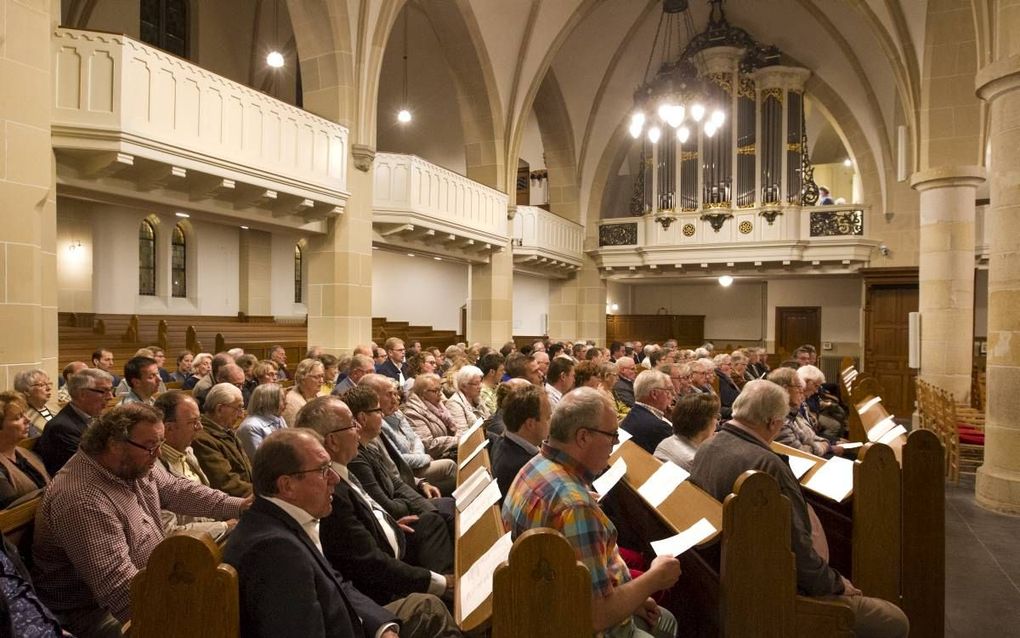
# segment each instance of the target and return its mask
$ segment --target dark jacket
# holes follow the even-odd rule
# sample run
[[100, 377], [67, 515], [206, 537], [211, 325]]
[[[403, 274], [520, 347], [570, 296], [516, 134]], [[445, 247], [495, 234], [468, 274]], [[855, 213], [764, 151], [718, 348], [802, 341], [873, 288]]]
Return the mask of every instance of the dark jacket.
[[[359, 444], [358, 455], [346, 466], [355, 475], [367, 493], [395, 519], [414, 514], [419, 514], [426, 511], [434, 511], [435, 507], [410, 484], [391, 474], [384, 457], [386, 452], [380, 437], [372, 443], [380, 442], [379, 446]], [[391, 462], [396, 460], [391, 457]]]
[[251, 465], [238, 440], [234, 431], [225, 429], [203, 415], [202, 420], [203, 429], [197, 433], [192, 444], [193, 451], [208, 479], [210, 486], [233, 496], [246, 497], [252, 493]]
[[632, 435], [632, 441], [652, 455], [659, 443], [673, 434], [671, 424], [663, 420], [654, 414], [643, 405], [635, 404], [631, 410], [621, 423], [620, 427]]
[[48, 473], [52, 476], [56, 474], [78, 449], [81, 436], [88, 427], [89, 421], [82, 417], [69, 403], [49, 422], [33, 449], [42, 459]]
[[524, 448], [517, 442], [509, 438], [505, 434], [493, 440], [491, 453], [493, 474], [497, 482], [502, 495], [500, 501], [504, 498], [521, 468], [534, 457], [534, 454]]
[[719, 395], [721, 406], [721, 420], [728, 420], [732, 414], [732, 405], [738, 395], [740, 394], [741, 390], [731, 378], [717, 369], [715, 373], [718, 378], [719, 390]]
[[404, 376], [405, 382], [409, 376], [409, 367], [405, 360], [399, 369], [388, 357], [383, 363], [377, 364], [375, 368], [377, 373], [399, 381], [401, 372]]
[[274, 504], [258, 497], [249, 510], [242, 515], [225, 548], [224, 562], [231, 564], [238, 572], [241, 625], [241, 635], [247, 638], [277, 638], [281, 636], [297, 636], [313, 638], [371, 638], [382, 624], [397, 622], [395, 617], [359, 591], [333, 568], [294, 519]]
[[623, 403], [629, 407], [634, 407], [635, 400], [633, 388], [633, 382], [634, 381], [619, 377], [613, 388], [613, 392], [617, 400]]

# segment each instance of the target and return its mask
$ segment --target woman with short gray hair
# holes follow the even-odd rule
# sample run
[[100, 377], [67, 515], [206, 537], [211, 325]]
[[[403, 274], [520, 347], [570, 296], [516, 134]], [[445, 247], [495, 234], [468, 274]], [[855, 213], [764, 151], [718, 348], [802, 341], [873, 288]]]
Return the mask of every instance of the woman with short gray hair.
[[481, 399], [482, 373], [480, 369], [472, 365], [465, 365], [458, 370], [454, 376], [456, 391], [445, 403], [456, 426], [458, 435], [470, 428], [479, 419], [488, 419], [491, 415], [487, 407]]
[[264, 439], [273, 432], [288, 427], [281, 415], [285, 404], [285, 394], [281, 386], [276, 383], [257, 385], [252, 394], [248, 408], [248, 415], [238, 428], [237, 437], [249, 459], [253, 459], [256, 451]]
[[52, 383], [47, 373], [39, 368], [20, 372], [14, 377], [14, 389], [25, 397], [27, 407], [25, 414], [29, 421], [28, 438], [34, 438], [40, 436], [47, 423], [55, 416], [48, 408], [47, 403], [52, 395]]

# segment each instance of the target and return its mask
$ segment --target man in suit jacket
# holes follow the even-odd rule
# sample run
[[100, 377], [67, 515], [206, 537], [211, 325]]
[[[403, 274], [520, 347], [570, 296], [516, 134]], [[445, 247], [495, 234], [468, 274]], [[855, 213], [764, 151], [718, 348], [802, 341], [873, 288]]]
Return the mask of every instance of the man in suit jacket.
[[650, 454], [654, 452], [659, 443], [673, 434], [672, 424], [665, 414], [677, 393], [669, 376], [657, 370], [645, 370], [638, 375], [634, 383], [634, 388], [636, 399], [634, 406], [619, 426], [632, 435], [632, 440]]
[[403, 341], [398, 338], [389, 337], [384, 344], [387, 357], [384, 361], [376, 366], [376, 373], [389, 377], [397, 381], [402, 387], [410, 373], [405, 358], [405, 354], [406, 350]]
[[71, 401], [50, 421], [37, 442], [34, 451], [41, 457], [49, 475], [53, 477], [76, 452], [81, 438], [92, 418], [99, 416], [104, 409], [108, 399], [113, 397], [113, 377], [102, 369], [88, 368], [70, 376], [67, 385]]
[[430, 530], [411, 530], [408, 519], [395, 520], [365, 492], [356, 476], [350, 473], [346, 466], [357, 455], [360, 426], [345, 403], [334, 397], [316, 397], [299, 412], [296, 427], [313, 430], [324, 437], [324, 446], [331, 458], [333, 468], [341, 478], [334, 488], [332, 513], [321, 520], [320, 535], [325, 555], [336, 569], [350, 575], [356, 587], [381, 605], [415, 592], [432, 594], [436, 596], [452, 595], [454, 579], [451, 574], [454, 568], [452, 546], [445, 525], [438, 517], [433, 517], [435, 530], [445, 539], [446, 551], [424, 553], [417, 551], [417, 543], [408, 543], [404, 533], [429, 534]]
[[361, 354], [355, 354], [350, 363], [348, 374], [343, 380], [337, 383], [332, 392], [333, 395], [339, 397], [357, 385], [361, 378], [368, 374], [375, 373], [375, 365], [373, 359], [369, 356]]
[[507, 431], [492, 444], [492, 470], [503, 496], [507, 494], [520, 469], [538, 453], [543, 442], [548, 437], [551, 409], [548, 394], [541, 388], [530, 384], [510, 391], [502, 401], [503, 419]]
[[240, 521], [225, 549], [224, 560], [238, 570], [242, 636], [268, 638], [289, 635], [316, 638], [395, 638], [399, 635], [440, 636], [458, 635], [445, 628], [450, 614], [432, 597], [415, 595], [382, 607], [357, 590], [334, 569], [323, 554], [319, 538], [319, 519], [330, 515], [333, 489], [339, 480], [318, 435], [306, 429], [287, 429], [270, 434], [256, 453], [253, 478], [256, 500]]
[[614, 385], [613, 392], [616, 399], [627, 406], [632, 408], [635, 402], [634, 387], [634, 381], [637, 373], [634, 359], [630, 357], [621, 357], [616, 362], [618, 377], [616, 384]]

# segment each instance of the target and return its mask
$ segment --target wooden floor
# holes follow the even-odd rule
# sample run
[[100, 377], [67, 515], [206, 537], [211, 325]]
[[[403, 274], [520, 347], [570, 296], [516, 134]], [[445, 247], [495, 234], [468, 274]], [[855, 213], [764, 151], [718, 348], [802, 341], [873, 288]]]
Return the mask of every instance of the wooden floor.
[[959, 486], [948, 485], [946, 493], [946, 638], [964, 638], [1020, 636], [1020, 518], [993, 513], [975, 504], [973, 477], [962, 477]]

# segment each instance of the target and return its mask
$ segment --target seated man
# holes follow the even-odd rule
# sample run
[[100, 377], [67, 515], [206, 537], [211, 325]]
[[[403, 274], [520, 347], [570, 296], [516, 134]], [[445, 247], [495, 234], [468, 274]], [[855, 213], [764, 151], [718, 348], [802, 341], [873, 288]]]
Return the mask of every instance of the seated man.
[[337, 383], [332, 392], [333, 396], [341, 396], [347, 391], [356, 386], [365, 375], [374, 373], [375, 369], [375, 365], [372, 357], [362, 354], [356, 354], [352, 357], [349, 369], [348, 376], [338, 383]]
[[271, 433], [257, 451], [254, 463], [254, 487], [257, 497], [250, 510], [244, 514], [226, 546], [224, 560], [238, 571], [241, 635], [251, 638], [277, 638], [285, 636], [308, 638], [395, 638], [399, 636], [442, 637], [459, 635], [448, 612], [434, 596], [415, 594], [381, 607], [359, 591], [328, 563], [319, 540], [319, 519], [330, 516], [333, 490], [339, 479], [317, 434], [303, 427]]
[[765, 380], [749, 381], [734, 403], [732, 420], [722, 426], [718, 434], [699, 448], [691, 470], [691, 480], [721, 502], [729, 495], [737, 478], [747, 470], [763, 471], [777, 480], [781, 493], [788, 498], [791, 505], [791, 548], [795, 556], [798, 593], [810, 596], [835, 597], [849, 604], [855, 615], [855, 636], [906, 636], [908, 632], [908, 619], [898, 607], [884, 600], [865, 596], [823, 559], [812, 544], [812, 524], [801, 488], [785, 459], [771, 450], [770, 444], [782, 428], [788, 409], [788, 393], [780, 386]]
[[606, 468], [612, 447], [619, 440], [615, 410], [608, 399], [592, 388], [580, 388], [565, 396], [551, 417], [550, 436], [539, 454], [524, 466], [513, 483], [502, 507], [503, 520], [515, 539], [530, 528], [551, 527], [564, 535], [592, 576], [592, 614], [593, 630], [611, 638], [627, 636], [675, 637], [677, 626], [672, 614], [656, 605], [650, 597], [654, 592], [671, 587], [680, 575], [679, 561], [669, 556], [656, 557], [646, 572], [633, 579], [617, 548], [617, 531], [592, 495], [591, 480]]
[[834, 455], [843, 456], [844, 450], [841, 446], [832, 444], [826, 439], [818, 435], [800, 412], [800, 408], [804, 400], [805, 383], [794, 369], [782, 367], [769, 373], [766, 379], [787, 391], [788, 401], [788, 412], [783, 425], [775, 440], [780, 443], [811, 454], [828, 458]]
[[613, 388], [614, 397], [629, 408], [634, 407], [635, 399], [633, 384], [636, 376], [636, 365], [634, 359], [630, 357], [621, 357], [616, 361], [618, 379]]
[[158, 366], [155, 359], [143, 356], [136, 356], [129, 360], [124, 366], [124, 380], [129, 386], [128, 392], [121, 397], [121, 404], [134, 403], [144, 403], [152, 406], [154, 400], [153, 396], [157, 392], [161, 382], [158, 370]]
[[194, 397], [198, 403], [199, 407], [204, 410], [204, 402], [206, 395], [213, 386], [220, 382], [220, 370], [226, 366], [235, 364], [234, 358], [227, 353], [221, 352], [212, 357], [210, 371], [199, 380], [194, 386], [192, 390]]
[[665, 415], [676, 394], [671, 378], [665, 373], [655, 370], [645, 370], [636, 377], [633, 385], [635, 400], [633, 407], [625, 418], [620, 423], [620, 427], [630, 433], [634, 442], [650, 454], [654, 452], [659, 443], [671, 436], [673, 432], [672, 424]]
[[536, 386], [525, 384], [522, 388], [512, 389], [502, 400], [501, 407], [506, 431], [493, 442], [491, 454], [493, 474], [498, 483], [501, 494], [505, 497], [520, 469], [538, 453], [540, 447], [548, 436], [551, 410], [548, 394]]
[[65, 366], [62, 370], [60, 379], [58, 380], [60, 385], [57, 395], [57, 403], [58, 407], [62, 408], [70, 402], [71, 398], [67, 386], [67, 382], [72, 375], [83, 370], [88, 368], [87, 364], [81, 361], [72, 361]]
[[113, 397], [113, 377], [101, 369], [87, 368], [68, 378], [67, 387], [71, 401], [52, 420], [36, 443], [34, 450], [42, 459], [50, 476], [55, 476], [57, 472], [77, 451], [81, 437], [92, 419], [99, 416], [105, 408], [107, 400]]
[[[357, 478], [348, 471], [347, 464], [357, 455], [360, 427], [347, 406], [335, 397], [317, 397], [304, 406], [298, 415], [296, 427], [312, 429], [324, 438], [323, 445], [330, 455], [333, 469], [341, 478], [333, 490], [333, 511], [321, 520], [320, 533], [324, 554], [338, 571], [348, 574], [356, 587], [381, 605], [415, 592], [441, 596], [452, 593], [454, 580], [451, 574], [454, 565], [453, 546], [445, 524], [438, 515], [426, 516], [432, 523], [428, 529], [417, 516], [395, 520], [365, 492]], [[418, 524], [415, 529], [408, 527], [416, 518]], [[429, 542], [421, 542], [426, 536]]]
[[565, 393], [569, 392], [574, 386], [575, 378], [574, 363], [571, 359], [564, 357], [558, 357], [550, 363], [545, 387], [551, 407], [555, 408]]
[[82, 436], [80, 449], [55, 478], [46, 492], [36, 517], [33, 546], [34, 576], [39, 596], [70, 632], [79, 637], [120, 637], [122, 623], [130, 618], [130, 582], [164, 536], [160, 510], [223, 520], [239, 516], [245, 501], [182, 478], [170, 476], [156, 460], [164, 434], [163, 418], [154, 407], [138, 403], [114, 407], [90, 426]]
[[244, 409], [242, 391], [230, 383], [219, 383], [208, 392], [201, 421], [201, 428], [192, 441], [193, 451], [209, 481], [210, 486], [235, 496], [247, 497], [252, 493], [251, 482], [251, 464], [241, 445], [236, 433]]

